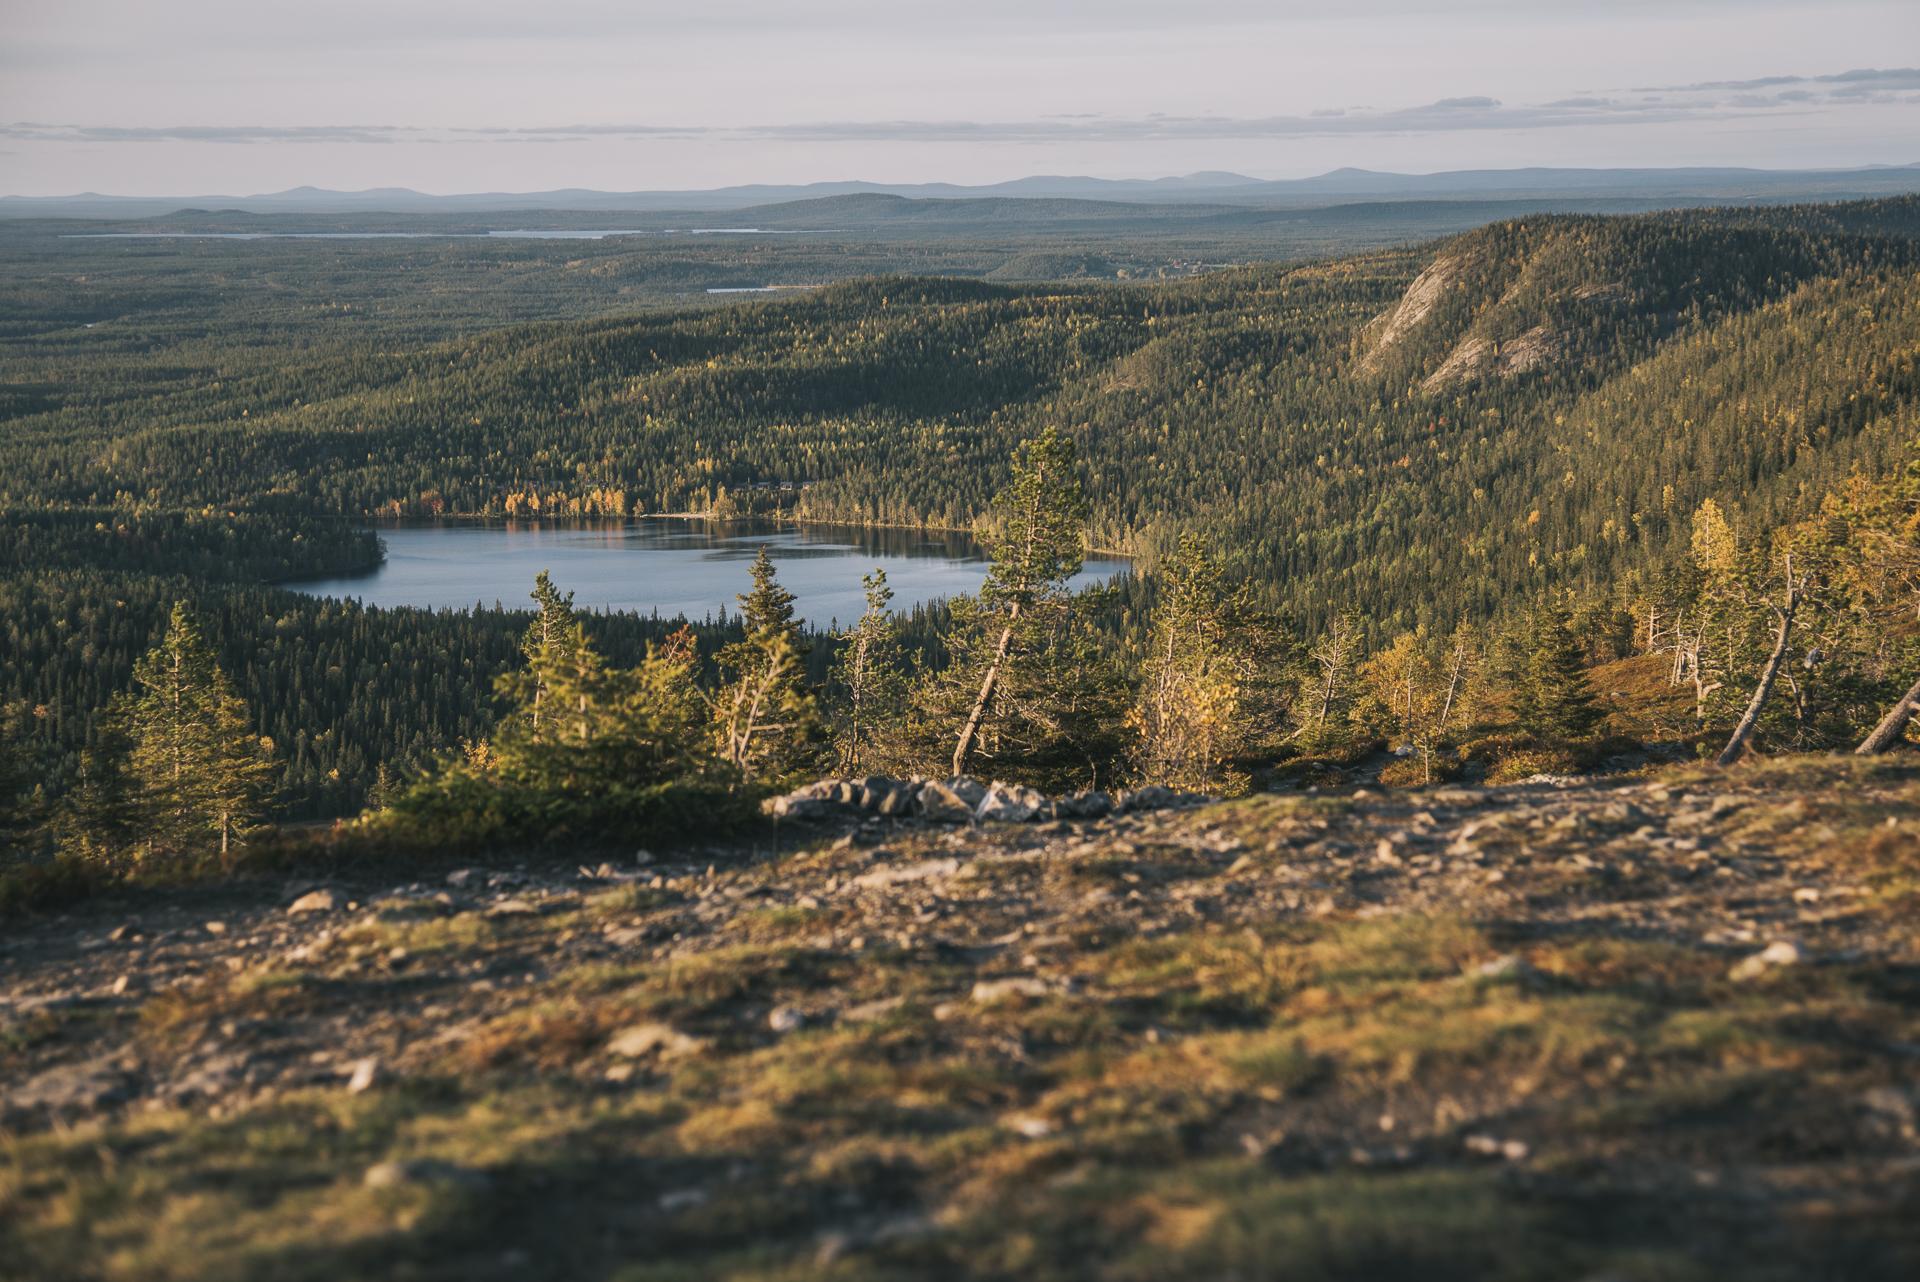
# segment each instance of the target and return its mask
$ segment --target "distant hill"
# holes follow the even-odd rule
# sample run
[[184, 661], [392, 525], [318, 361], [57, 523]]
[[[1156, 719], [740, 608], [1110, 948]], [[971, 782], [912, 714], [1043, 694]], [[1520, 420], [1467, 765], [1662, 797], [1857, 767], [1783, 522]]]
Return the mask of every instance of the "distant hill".
[[148, 217], [187, 208], [303, 213], [381, 212], [456, 213], [515, 210], [694, 211], [736, 210], [800, 200], [875, 195], [931, 200], [996, 198], [1101, 200], [1133, 203], [1220, 204], [1243, 206], [1310, 206], [1359, 199], [1371, 200], [1616, 197], [1671, 203], [1731, 203], [1858, 198], [1920, 192], [1920, 163], [1831, 170], [1769, 170], [1734, 168], [1533, 168], [1404, 174], [1345, 168], [1305, 179], [1265, 181], [1234, 173], [1206, 172], [1153, 179], [1107, 179], [1084, 176], [1035, 176], [994, 184], [890, 184], [854, 181], [786, 185], [754, 184], [702, 190], [613, 192], [574, 188], [520, 193], [429, 194], [402, 187], [340, 192], [307, 186], [267, 194], [158, 197], [86, 193], [57, 197], [0, 196], [0, 217]]
[[[525, 326], [450, 343], [346, 356], [211, 384], [159, 384], [108, 403], [50, 387], [34, 412], [10, 420], [4, 489], [42, 503], [106, 506], [130, 494], [165, 508], [281, 508], [316, 514], [553, 512], [575, 515], [724, 508], [730, 497], [796, 484], [804, 514], [827, 521], [968, 524], [986, 507], [1014, 443], [1049, 423], [1069, 425], [1082, 443], [1102, 546], [1151, 553], [1183, 529], [1207, 530], [1243, 560], [1267, 595], [1305, 620], [1360, 600], [1382, 621], [1479, 612], [1553, 583], [1604, 584], [1669, 561], [1685, 544], [1692, 508], [1708, 496], [1756, 523], [1798, 510], [1856, 465], [1881, 466], [1920, 433], [1918, 197], [1853, 204], [1603, 218], [1558, 216], [1514, 218], [1438, 242], [1299, 265], [1265, 264], [1157, 286], [1075, 284], [1109, 265], [1086, 252], [1037, 253], [1010, 263], [1002, 279], [1056, 278], [1043, 286], [920, 277], [863, 279], [745, 306]], [[863, 196], [834, 199], [910, 219], [942, 205]], [[1067, 216], [1097, 218], [1113, 205], [1059, 201]], [[954, 202], [984, 216], [1007, 202]]]

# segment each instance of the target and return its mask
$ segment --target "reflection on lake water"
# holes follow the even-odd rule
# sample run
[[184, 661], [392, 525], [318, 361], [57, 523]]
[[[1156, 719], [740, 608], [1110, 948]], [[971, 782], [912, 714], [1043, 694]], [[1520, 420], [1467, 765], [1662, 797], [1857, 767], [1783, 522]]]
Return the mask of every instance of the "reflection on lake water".
[[[547, 569], [561, 590], [574, 592], [577, 607], [700, 619], [736, 609], [736, 596], [749, 588], [748, 567], [762, 545], [768, 547], [783, 585], [796, 594], [796, 612], [815, 628], [850, 623], [864, 610], [861, 576], [877, 566], [886, 570], [897, 610], [977, 590], [988, 569], [982, 550], [971, 538], [958, 534], [650, 518], [629, 522], [582, 526], [457, 524], [382, 528], [387, 561], [371, 574], [289, 585], [306, 594], [354, 598], [370, 606], [529, 608], [528, 595], [537, 572]], [[1075, 586], [1086, 586], [1126, 571], [1123, 560], [1090, 560]]]

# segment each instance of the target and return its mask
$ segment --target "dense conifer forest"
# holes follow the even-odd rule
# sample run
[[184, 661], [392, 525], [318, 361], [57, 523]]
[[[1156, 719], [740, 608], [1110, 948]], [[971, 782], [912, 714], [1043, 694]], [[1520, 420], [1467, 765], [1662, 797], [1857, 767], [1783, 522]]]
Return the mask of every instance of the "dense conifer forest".
[[[1175, 726], [1220, 779], [1334, 741], [1395, 740], [1426, 762], [1449, 733], [1414, 687], [1466, 659], [1529, 698], [1582, 738], [1596, 729], [1563, 689], [1574, 634], [1580, 663], [1655, 655], [1698, 700], [1694, 726], [1730, 726], [1767, 651], [1781, 539], [1860, 545], [1899, 527], [1897, 478], [1920, 431], [1920, 200], [1602, 218], [1530, 216], [1424, 244], [1303, 262], [1244, 265], [1155, 283], [978, 281], [1005, 260], [959, 243], [925, 255], [941, 274], [869, 276], [762, 302], [635, 309], [616, 258], [487, 245], [483, 252], [524, 285], [463, 298], [440, 248], [379, 249], [395, 276], [381, 289], [333, 245], [236, 265], [231, 307], [204, 247], [100, 296], [42, 274], [5, 303], [0, 451], [0, 683], [18, 792], [45, 809], [81, 786], [111, 731], [106, 711], [183, 600], [280, 772], [267, 812], [287, 816], [345, 815], [442, 754], [485, 740], [507, 705], [492, 684], [523, 662], [524, 613], [369, 610], [276, 589], [283, 579], [363, 568], [378, 559], [372, 518], [569, 520], [687, 511], [971, 529], [999, 540], [1015, 448], [1053, 428], [1072, 449], [1087, 543], [1137, 556], [1143, 573], [1032, 644], [1036, 667], [1086, 678], [1065, 705], [1032, 705], [1036, 779], [1121, 769], [1128, 686], [1146, 663], [1165, 706], [1136, 710], [1133, 725], [1161, 725], [1186, 682], [1244, 713], [1260, 688], [1274, 724], [1221, 747], [1209, 727]], [[1911, 680], [1911, 620], [1863, 560], [1819, 627], [1880, 611], [1887, 623], [1872, 653], [1794, 687], [1792, 718], [1760, 728], [1777, 742], [1840, 742]], [[1238, 616], [1205, 622], [1224, 648], [1203, 673], [1150, 657], [1161, 566], [1235, 586]], [[701, 628], [687, 672], [709, 689], [787, 671], [813, 689], [843, 666], [842, 640], [792, 638], [792, 659], [744, 658], [755, 629]], [[982, 607], [910, 620], [897, 644], [924, 660], [931, 705], [965, 709]], [[670, 644], [671, 621], [593, 618], [596, 655], [625, 672]], [[1075, 717], [1105, 725], [1098, 768], [1057, 730]], [[874, 744], [879, 764], [923, 765], [913, 743]], [[1441, 644], [1459, 625], [1481, 630], [1466, 649]], [[855, 261], [907, 267], [897, 249]]]

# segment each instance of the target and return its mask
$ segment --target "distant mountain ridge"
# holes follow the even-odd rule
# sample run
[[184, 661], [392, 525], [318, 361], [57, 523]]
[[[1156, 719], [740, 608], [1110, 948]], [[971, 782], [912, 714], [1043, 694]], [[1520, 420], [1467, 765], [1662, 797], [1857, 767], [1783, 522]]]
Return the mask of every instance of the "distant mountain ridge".
[[1630, 196], [1724, 203], [1797, 199], [1844, 199], [1920, 192], [1919, 162], [1830, 170], [1773, 170], [1734, 168], [1526, 168], [1406, 174], [1344, 168], [1304, 179], [1262, 180], [1235, 173], [1213, 171], [1150, 179], [1106, 179], [1087, 176], [1040, 175], [985, 185], [840, 181], [799, 184], [750, 184], [702, 190], [613, 192], [578, 188], [523, 193], [495, 192], [436, 195], [397, 186], [345, 192], [305, 186], [274, 193], [177, 197], [118, 196], [89, 192], [57, 197], [0, 196], [0, 217], [146, 217], [186, 209], [213, 209], [265, 213], [377, 212], [460, 213], [494, 210], [725, 211], [792, 201], [858, 195], [882, 195], [916, 199], [1081, 199], [1143, 204], [1171, 203], [1274, 207], [1308, 207], [1333, 201], [1575, 196]]

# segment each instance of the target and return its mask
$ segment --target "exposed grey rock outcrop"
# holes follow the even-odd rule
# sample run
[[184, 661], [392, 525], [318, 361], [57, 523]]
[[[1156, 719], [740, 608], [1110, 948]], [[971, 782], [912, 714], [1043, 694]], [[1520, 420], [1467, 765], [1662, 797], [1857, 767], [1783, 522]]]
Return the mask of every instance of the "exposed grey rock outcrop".
[[933, 781], [872, 776], [862, 779], [822, 779], [763, 803], [766, 813], [782, 820], [824, 820], [866, 815], [944, 823], [1002, 822], [1007, 823], [1041, 822], [1058, 818], [1095, 818], [1111, 814], [1176, 808], [1201, 804], [1213, 799], [1153, 785], [1116, 795], [1094, 790], [1054, 798], [1024, 785], [995, 781], [988, 785], [966, 775]]

